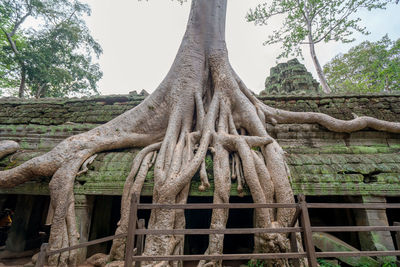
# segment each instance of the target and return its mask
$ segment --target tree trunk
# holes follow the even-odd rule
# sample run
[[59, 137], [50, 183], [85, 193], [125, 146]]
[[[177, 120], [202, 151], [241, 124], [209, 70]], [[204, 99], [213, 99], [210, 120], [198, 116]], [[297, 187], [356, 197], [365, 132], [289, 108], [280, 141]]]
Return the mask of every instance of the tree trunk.
[[19, 88], [18, 95], [19, 98], [23, 98], [24, 96], [25, 87], [26, 77], [26, 71], [24, 66], [21, 66], [21, 77], [20, 84]]
[[[0, 187], [12, 187], [38, 177], [52, 176], [49, 186], [54, 213], [49, 241], [51, 250], [75, 245], [79, 242], [76, 227], [73, 190], [76, 175], [82, 172], [97, 152], [136, 147], [143, 148], [136, 156], [124, 186], [121, 203], [121, 215], [116, 234], [127, 232], [131, 196], [140, 194], [148, 172], [153, 165], [153, 203], [184, 204], [187, 200], [192, 177], [199, 171], [201, 183], [198, 190], [207, 190], [210, 186], [207, 175], [205, 161], [207, 153], [213, 157], [214, 187], [214, 203], [229, 203], [230, 186], [236, 186], [239, 193], [246, 183], [255, 203], [294, 203], [294, 196], [289, 181], [289, 173], [282, 148], [267, 132], [267, 124], [290, 123], [317, 123], [332, 131], [341, 132], [352, 132], [368, 127], [384, 131], [400, 133], [400, 124], [382, 121], [367, 117], [359, 117], [351, 121], [340, 121], [324, 114], [304, 112], [290, 112], [269, 107], [256, 98], [239, 78], [230, 65], [225, 42], [225, 23], [227, 0], [193, 0], [186, 33], [170, 70], [158, 88], [139, 105], [108, 122], [89, 131], [66, 139], [49, 152], [11, 169], [0, 171]], [[180, 235], [149, 236], [146, 240], [144, 255], [170, 255], [183, 254], [184, 237]], [[270, 209], [260, 208], [255, 210], [254, 223], [258, 228], [287, 227], [293, 216], [295, 209]], [[185, 229], [185, 219], [183, 210], [156, 209], [151, 212], [148, 229]], [[285, 235], [269, 233], [254, 235], [254, 252], [284, 252], [289, 250], [289, 242]], [[76, 250], [49, 257], [49, 266], [72, 266], [76, 264]], [[213, 209], [210, 229], [225, 229], [229, 213], [226, 209]], [[208, 248], [204, 254], [222, 254], [224, 235], [210, 235]], [[117, 238], [113, 243], [109, 258], [102, 262], [124, 259], [125, 241]], [[267, 267], [290, 265], [286, 259], [267, 260]], [[180, 262], [149, 262], [145, 265], [162, 266], [179, 266]], [[213, 266], [222, 266], [220, 261], [202, 262], [198, 265]], [[5, 144], [0, 150], [9, 153]]]
[[24, 96], [25, 85], [26, 75], [26, 70], [24, 64], [24, 62], [20, 59], [18, 59], [19, 55], [19, 53], [16, 44], [12, 38], [20, 24], [23, 22], [30, 13], [25, 16], [24, 16], [22, 20], [16, 24], [12, 33], [11, 34], [7, 33], [3, 28], [3, 31], [10, 45], [15, 57], [19, 64], [21, 68], [21, 77], [19, 89], [18, 93], [18, 97], [23, 98]]
[[39, 99], [40, 98], [45, 97], [46, 93], [46, 88], [47, 84], [41, 84], [43, 85], [38, 85], [38, 89], [35, 95], [35, 98]]
[[328, 84], [326, 79], [315, 52], [315, 45], [313, 41], [311, 36], [309, 34], [309, 46], [312, 59], [313, 62], [322, 87], [323, 92], [328, 94], [331, 93], [331, 90]]

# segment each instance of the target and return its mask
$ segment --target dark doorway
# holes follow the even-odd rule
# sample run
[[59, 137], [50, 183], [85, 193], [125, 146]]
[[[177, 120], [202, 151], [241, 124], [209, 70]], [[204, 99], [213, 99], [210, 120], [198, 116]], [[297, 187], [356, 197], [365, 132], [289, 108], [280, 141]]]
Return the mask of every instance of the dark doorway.
[[[93, 240], [112, 235], [114, 235], [120, 215], [120, 208], [121, 196], [95, 196], [93, 212], [90, 232], [89, 236], [89, 240]], [[88, 247], [87, 254], [87, 258], [97, 253], [108, 253], [112, 243], [111, 241], [109, 242], [103, 243]]]
[[5, 211], [11, 211], [9, 227], [3, 225], [1, 232], [1, 246], [5, 245], [4, 249], [16, 253], [32, 250], [39, 248], [42, 243], [47, 241], [49, 237], [49, 227], [45, 226], [50, 201], [50, 197], [45, 195], [3, 195], [1, 202], [1, 214]]
[[[186, 228], [189, 229], [207, 229], [210, 227], [211, 219], [211, 212], [210, 208], [205, 210], [185, 210]], [[208, 242], [209, 240], [208, 235], [185, 235], [185, 244], [184, 253], [192, 255], [195, 254], [204, 254], [208, 246]], [[212, 197], [193, 197], [189, 196], [187, 202], [188, 203], [212, 203], [213, 199]]]
[[[247, 253], [252, 252], [254, 245], [254, 241], [252, 233], [245, 235], [225, 235], [224, 240], [224, 253], [228, 254], [239, 253]], [[212, 211], [209, 209], [205, 210], [185, 210], [186, 226], [187, 229], [207, 229], [210, 227]], [[230, 209], [227, 225], [227, 228], [253, 228], [253, 209]], [[186, 235], [185, 240], [185, 254], [204, 254], [204, 253], [208, 246], [209, 239], [208, 235]], [[188, 203], [212, 203], [212, 197], [188, 197]], [[252, 203], [252, 197], [230, 197], [230, 203]]]
[[[121, 196], [95, 196], [93, 212], [91, 223], [91, 227], [89, 236], [89, 240], [93, 240], [108, 236], [114, 235], [116, 230], [118, 221], [120, 220], [121, 200]], [[108, 253], [112, 245], [112, 241], [108, 241], [110, 242], [103, 243], [88, 247], [87, 254], [87, 258], [97, 253]], [[145, 219], [146, 227], [149, 219], [150, 214], [150, 210], [138, 210], [138, 219]], [[151, 203], [152, 197], [140, 197], [140, 203]]]
[[[352, 209], [309, 209], [310, 220], [312, 226], [355, 226], [356, 224], [354, 217], [354, 213]], [[345, 196], [307, 196], [306, 201], [310, 203], [350, 203], [354, 201]], [[343, 241], [356, 248], [361, 249], [357, 232], [333, 232], [335, 233], [330, 233]]]
[[[243, 234], [241, 235], [225, 235], [224, 242], [224, 254], [231, 254], [252, 253], [254, 246], [254, 234]], [[254, 209], [229, 209], [229, 216], [227, 224], [227, 228], [254, 228], [253, 217]], [[245, 197], [230, 197], [230, 203], [253, 203], [252, 199], [249, 195]]]

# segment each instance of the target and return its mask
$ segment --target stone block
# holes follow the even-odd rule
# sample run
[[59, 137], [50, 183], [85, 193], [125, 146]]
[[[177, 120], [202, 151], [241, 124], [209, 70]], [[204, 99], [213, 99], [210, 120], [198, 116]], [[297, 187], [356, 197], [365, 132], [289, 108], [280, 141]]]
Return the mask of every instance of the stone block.
[[[315, 232], [312, 236], [313, 241], [315, 246], [319, 249], [324, 252], [335, 251], [333, 252], [347, 251], [351, 251], [356, 252], [360, 251], [341, 240], [327, 233]], [[351, 266], [355, 266], [356, 267], [364, 265], [371, 267], [380, 267], [380, 263], [372, 258], [363, 256], [365, 257], [338, 257], [339, 260]]]
[[[390, 232], [384, 231], [373, 231], [369, 232], [359, 232], [359, 238], [362, 250], [374, 251], [378, 251], [395, 250], [394, 244]], [[375, 209], [373, 210], [359, 209], [354, 210], [356, 223], [359, 226], [387, 226], [389, 225], [385, 209]], [[386, 203], [385, 197], [369, 196], [363, 196], [359, 198], [358, 197], [357, 201], [363, 203]], [[395, 257], [378, 257], [379, 262], [388, 262], [395, 261]]]

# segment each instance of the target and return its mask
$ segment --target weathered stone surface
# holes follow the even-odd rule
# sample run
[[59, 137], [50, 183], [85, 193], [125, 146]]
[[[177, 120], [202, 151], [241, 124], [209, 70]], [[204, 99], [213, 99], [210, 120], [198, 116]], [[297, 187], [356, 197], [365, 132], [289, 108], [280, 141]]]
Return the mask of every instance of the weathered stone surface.
[[57, 99], [59, 98], [30, 99], [4, 98], [0, 99], [0, 125], [17, 124], [57, 125], [67, 124], [68, 122], [72, 127], [74, 123], [82, 123], [101, 124], [106, 122], [139, 104], [146, 96], [137, 95], [118, 95], [114, 96], [101, 96], [86, 98], [73, 98]]
[[[292, 187], [296, 194], [301, 193], [308, 195], [363, 195], [400, 196], [400, 136], [395, 134], [375, 131], [368, 129], [350, 134], [330, 132], [317, 124], [308, 124], [300, 125], [292, 124], [288, 125], [267, 126], [270, 133], [281, 145], [287, 153], [287, 161], [291, 171], [291, 178]], [[7, 117], [0, 116], [0, 140], [15, 140], [22, 146], [19, 152], [0, 160], [0, 169], [10, 169], [29, 159], [44, 153], [69, 136], [89, 130], [106, 121], [105, 117], [114, 117], [138, 104], [145, 97], [132, 94], [123, 96], [106, 96], [83, 99], [42, 99], [38, 100], [0, 99], [0, 114], [7, 110]], [[310, 95], [306, 96], [292, 95], [277, 95], [275, 96], [263, 96], [259, 99], [271, 106], [291, 110], [324, 112], [341, 119], [348, 119], [353, 117], [352, 113], [357, 110], [357, 115], [370, 115], [382, 119], [400, 121], [400, 95], [332, 95], [326, 96]], [[124, 150], [100, 153], [94, 162], [90, 165], [87, 173], [77, 178], [75, 192], [79, 194], [108, 195], [120, 195], [127, 175], [138, 149]], [[1, 189], [0, 193], [13, 194], [48, 194], [48, 177], [10, 189]], [[191, 196], [212, 196], [212, 188], [204, 192], [198, 191], [199, 177], [194, 176], [190, 192]], [[152, 171], [150, 171], [143, 189], [142, 195], [152, 195]], [[212, 162], [210, 156], [207, 160], [210, 178], [212, 183]], [[237, 195], [236, 184], [232, 184], [232, 195]], [[87, 114], [96, 114], [99, 118], [94, 119]], [[38, 122], [32, 124], [33, 119]]]
[[[314, 245], [319, 249], [324, 252], [335, 251], [335, 252], [344, 251], [351, 251], [356, 252], [360, 251], [332, 235], [326, 233], [316, 232], [312, 236]], [[339, 260], [351, 266], [355, 266], [355, 267], [359, 266], [380, 267], [380, 263], [372, 258], [363, 256], [364, 257], [338, 257]]]
[[319, 87], [319, 83], [313, 78], [311, 73], [307, 71], [304, 65], [302, 64], [295, 58], [285, 63], [280, 63], [276, 66], [270, 69], [270, 76], [266, 78], [265, 85], [265, 91], [262, 91], [261, 94], [276, 93], [280, 93], [284, 92], [289, 93], [298, 92], [305, 93], [314, 92], [314, 93], [318, 92]]
[[[289, 94], [285, 95], [269, 95], [271, 96], [262, 95], [258, 98], [268, 105], [278, 108], [294, 111], [304, 111], [321, 112], [332, 116], [336, 118], [349, 120], [354, 118], [354, 115], [361, 116], [371, 116], [380, 119], [391, 121], [398, 121], [400, 117], [400, 94], [379, 94], [357, 95], [339, 95], [330, 94], [329, 96], [314, 94], [300, 95]], [[390, 103], [389, 108], [383, 108], [380, 103]]]
[[[393, 240], [390, 232], [386, 231], [373, 231], [369, 232], [362, 232], [358, 233], [362, 251], [363, 250], [382, 251], [390, 250], [389, 251], [395, 250]], [[355, 215], [356, 224], [360, 226], [389, 226], [389, 224], [385, 209], [376, 209], [372, 210], [360, 209], [354, 209]], [[358, 202], [365, 203], [386, 203], [386, 199], [384, 197], [368, 196], [364, 196], [356, 199]], [[383, 263], [388, 262], [395, 262], [396, 257], [378, 257], [379, 261]]]
[[[79, 240], [81, 243], [89, 241], [89, 235], [90, 229], [93, 210], [94, 200], [93, 196], [79, 195], [75, 195], [75, 211], [77, 223], [77, 227], [79, 235]], [[78, 255], [77, 262], [80, 264], [85, 262], [87, 254], [87, 248], [83, 248], [78, 250]]]

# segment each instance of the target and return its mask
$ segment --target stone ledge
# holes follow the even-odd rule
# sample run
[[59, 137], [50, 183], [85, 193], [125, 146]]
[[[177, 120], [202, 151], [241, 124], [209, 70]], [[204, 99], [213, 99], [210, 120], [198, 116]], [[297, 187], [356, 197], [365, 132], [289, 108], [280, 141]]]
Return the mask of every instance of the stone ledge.
[[[17, 124], [60, 125], [66, 123], [84, 123], [101, 124], [110, 120], [141, 103], [145, 98], [145, 96], [133, 95], [112, 95], [108, 96], [99, 96], [83, 98], [54, 98], [34, 99], [0, 98], [0, 125]], [[392, 94], [342, 95], [279, 95], [259, 96], [260, 100], [271, 106], [292, 111], [308, 111], [325, 113], [340, 119], [351, 119], [355, 116], [352, 114], [371, 116], [381, 119], [393, 121], [400, 117], [400, 93]]]

